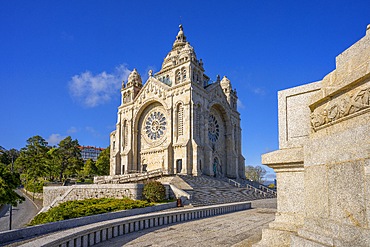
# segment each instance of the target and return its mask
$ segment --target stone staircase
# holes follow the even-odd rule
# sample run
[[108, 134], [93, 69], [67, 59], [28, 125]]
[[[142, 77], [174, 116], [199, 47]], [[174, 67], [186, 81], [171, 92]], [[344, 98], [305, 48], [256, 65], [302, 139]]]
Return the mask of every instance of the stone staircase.
[[238, 188], [219, 178], [215, 178], [207, 176], [199, 176], [179, 175], [179, 177], [193, 188], [192, 190], [184, 190], [190, 194], [191, 194], [192, 198], [190, 202], [193, 206], [201, 206], [236, 202], [249, 201], [254, 200], [275, 197], [271, 194], [267, 193], [255, 189], [245, 188]]

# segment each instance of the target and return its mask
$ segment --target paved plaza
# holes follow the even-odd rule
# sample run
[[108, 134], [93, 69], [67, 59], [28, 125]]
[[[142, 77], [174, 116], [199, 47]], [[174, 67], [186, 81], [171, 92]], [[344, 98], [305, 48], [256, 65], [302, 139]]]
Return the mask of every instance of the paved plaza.
[[197, 220], [148, 229], [115, 238], [94, 246], [100, 247], [107, 246], [113, 247], [126, 246], [138, 247], [149, 246], [225, 246], [243, 247], [250, 246], [261, 238], [261, 232], [263, 228], [267, 228], [269, 223], [275, 218], [276, 206], [276, 198], [272, 199], [268, 199], [252, 201], [252, 205], [253, 209]]

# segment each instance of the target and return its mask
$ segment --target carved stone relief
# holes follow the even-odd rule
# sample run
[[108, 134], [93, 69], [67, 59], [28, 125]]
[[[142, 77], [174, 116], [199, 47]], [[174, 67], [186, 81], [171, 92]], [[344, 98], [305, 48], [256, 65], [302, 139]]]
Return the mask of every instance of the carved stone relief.
[[336, 122], [342, 118], [364, 110], [370, 108], [370, 87], [365, 87], [365, 88], [354, 91], [349, 92], [331, 101], [324, 107], [319, 107], [314, 110], [311, 114], [311, 128], [315, 131], [324, 126], [328, 124], [332, 124]]

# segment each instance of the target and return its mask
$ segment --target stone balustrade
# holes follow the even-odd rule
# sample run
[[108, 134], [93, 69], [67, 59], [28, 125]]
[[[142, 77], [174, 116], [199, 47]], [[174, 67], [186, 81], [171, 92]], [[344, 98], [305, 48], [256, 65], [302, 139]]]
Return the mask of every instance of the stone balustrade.
[[198, 219], [233, 212], [249, 209], [251, 208], [251, 203], [247, 202], [240, 202], [238, 203], [234, 203], [202, 207], [190, 209], [178, 210], [170, 212], [160, 212], [117, 219], [96, 223], [75, 228], [49, 235], [35, 240], [22, 245], [23, 247], [38, 246], [61, 246], [78, 247], [91, 246], [101, 242], [106, 241], [112, 238], [134, 232], [149, 228]]
[[162, 176], [163, 172], [161, 168], [153, 170], [147, 172], [139, 173], [132, 173], [120, 175], [106, 176], [98, 176], [94, 177], [94, 183], [97, 184], [105, 184], [109, 183], [118, 184], [134, 182], [136, 182], [152, 178], [156, 178]]
[[74, 229], [80, 226], [111, 220], [116, 219], [122, 219], [123, 217], [127, 217], [135, 215], [146, 214], [164, 210], [172, 209], [177, 206], [177, 202], [171, 202], [169, 203], [161, 204], [149, 207], [132, 209], [93, 215], [89, 216], [76, 218], [54, 222], [44, 224], [6, 231], [0, 232], [0, 246], [11, 242], [25, 240], [23, 239], [35, 238], [36, 236], [63, 230], [68, 229]]
[[257, 188], [249, 184], [242, 184], [232, 179], [228, 179], [228, 183], [234, 186], [239, 188], [244, 187], [245, 187], [252, 190], [257, 194], [261, 194], [266, 197], [270, 197], [271, 195], [276, 196], [277, 194], [277, 192], [268, 188], [268, 187], [261, 185]]

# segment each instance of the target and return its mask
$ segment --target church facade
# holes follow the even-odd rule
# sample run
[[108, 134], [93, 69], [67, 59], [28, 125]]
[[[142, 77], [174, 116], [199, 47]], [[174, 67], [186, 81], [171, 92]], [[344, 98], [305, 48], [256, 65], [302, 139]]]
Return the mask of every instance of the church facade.
[[181, 24], [171, 50], [164, 59], [161, 70], [154, 75], [150, 70], [148, 80], [143, 84], [140, 74], [134, 69], [129, 76], [127, 83], [122, 83], [121, 96], [121, 104], [118, 108], [116, 130], [111, 133], [110, 138], [111, 155], [110, 166], [110, 175], [119, 175], [161, 169], [164, 174], [186, 174], [195, 176], [203, 174], [217, 177], [244, 178], [244, 159], [241, 152], [241, 138], [240, 115], [237, 109], [237, 95], [236, 90], [232, 88], [230, 80], [226, 77], [218, 77], [212, 84], [209, 77], [205, 73], [202, 60], [197, 58], [193, 48], [186, 39]]

